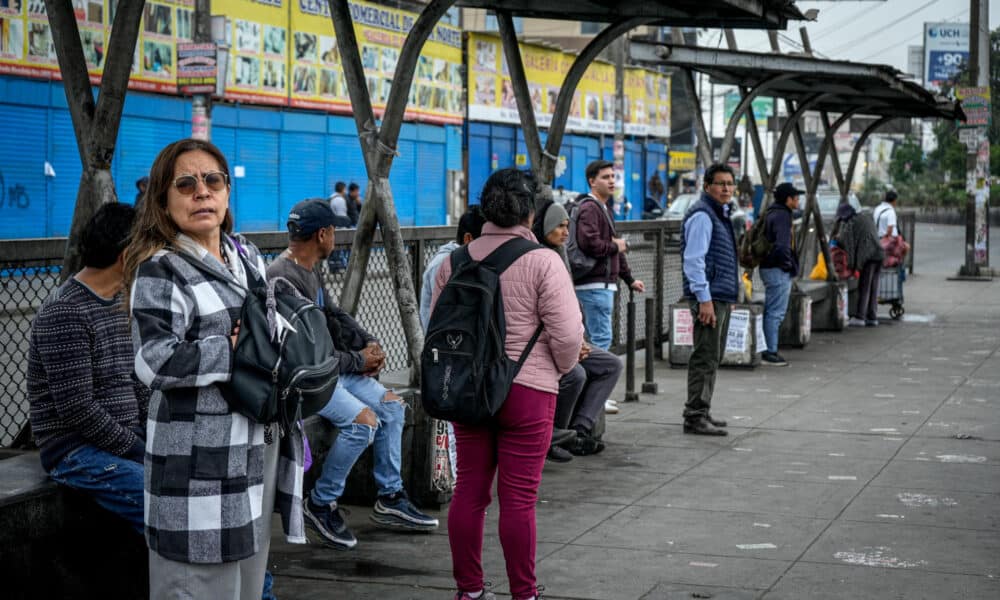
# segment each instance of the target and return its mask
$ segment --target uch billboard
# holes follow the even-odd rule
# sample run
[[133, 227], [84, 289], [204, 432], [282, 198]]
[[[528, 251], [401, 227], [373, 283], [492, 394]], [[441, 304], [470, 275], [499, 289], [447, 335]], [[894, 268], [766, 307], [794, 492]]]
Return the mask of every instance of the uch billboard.
[[970, 36], [968, 23], [924, 23], [924, 83], [927, 88], [936, 91], [940, 90], [942, 85], [960, 71], [962, 67], [969, 59], [969, 44]]

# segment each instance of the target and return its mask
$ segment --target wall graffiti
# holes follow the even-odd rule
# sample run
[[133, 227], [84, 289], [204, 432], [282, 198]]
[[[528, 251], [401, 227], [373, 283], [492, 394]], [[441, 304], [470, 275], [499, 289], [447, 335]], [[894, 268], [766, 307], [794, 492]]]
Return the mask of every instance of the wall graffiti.
[[0, 171], [0, 209], [7, 208], [28, 209], [30, 206], [30, 198], [25, 187], [20, 184], [14, 184], [8, 190], [2, 171]]

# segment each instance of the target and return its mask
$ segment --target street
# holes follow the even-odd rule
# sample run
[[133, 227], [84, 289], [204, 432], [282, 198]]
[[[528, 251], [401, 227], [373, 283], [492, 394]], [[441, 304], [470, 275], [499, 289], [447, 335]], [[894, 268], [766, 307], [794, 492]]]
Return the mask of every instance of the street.
[[[690, 598], [845, 599], [849, 598], [986, 599], [1000, 595], [1000, 283], [947, 281], [961, 261], [963, 232], [961, 227], [918, 225], [915, 274], [904, 285], [906, 317], [891, 322], [883, 306], [880, 327], [814, 334], [806, 349], [783, 351], [791, 367], [720, 370], [712, 413], [729, 421], [729, 438], [706, 438], [681, 434], [681, 418], [686, 372], [657, 362], [658, 395], [645, 395], [607, 420], [606, 451], [565, 464], [546, 463], [538, 506], [537, 576], [547, 598], [650, 600]], [[350, 507], [350, 523], [360, 542], [353, 552], [336, 552], [315, 543], [304, 546], [285, 544], [276, 519], [271, 561], [277, 597], [284, 599], [450, 598], [454, 595], [445, 511], [438, 514], [443, 526], [433, 535], [380, 532], [366, 519], [371, 507]], [[507, 589], [494, 502], [488, 512], [484, 554], [486, 576], [501, 599]], [[613, 398], [624, 396], [624, 377]]]

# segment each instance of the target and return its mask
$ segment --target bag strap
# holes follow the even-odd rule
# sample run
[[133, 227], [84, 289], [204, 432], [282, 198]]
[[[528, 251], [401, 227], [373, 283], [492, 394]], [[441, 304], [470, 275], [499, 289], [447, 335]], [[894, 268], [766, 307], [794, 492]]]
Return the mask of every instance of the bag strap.
[[516, 364], [516, 372], [518, 372], [527, 358], [541, 334], [544, 328], [544, 324], [540, 322], [538, 326], [523, 351]]
[[511, 264], [524, 254], [542, 246], [524, 238], [516, 237], [507, 241], [482, 260], [479, 264], [484, 264], [496, 272], [497, 276], [501, 275]]

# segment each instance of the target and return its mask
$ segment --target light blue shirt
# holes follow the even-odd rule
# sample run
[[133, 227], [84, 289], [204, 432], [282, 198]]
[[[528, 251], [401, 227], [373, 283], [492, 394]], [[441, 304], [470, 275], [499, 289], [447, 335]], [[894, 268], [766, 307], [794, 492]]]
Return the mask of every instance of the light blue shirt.
[[711, 301], [711, 294], [705, 271], [705, 259], [709, 248], [712, 235], [712, 222], [710, 216], [702, 211], [690, 216], [684, 224], [685, 242], [685, 247], [682, 264], [684, 274], [688, 280], [689, 288], [699, 302]]
[[444, 260], [450, 257], [450, 253], [461, 246], [456, 242], [452, 241], [445, 244], [440, 247], [435, 255], [428, 264], [422, 277], [422, 283], [420, 300], [419, 305], [419, 315], [420, 321], [425, 333], [428, 327], [431, 309], [430, 309], [435, 283], [436, 274]]

